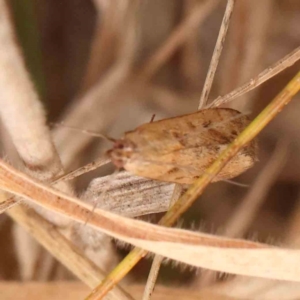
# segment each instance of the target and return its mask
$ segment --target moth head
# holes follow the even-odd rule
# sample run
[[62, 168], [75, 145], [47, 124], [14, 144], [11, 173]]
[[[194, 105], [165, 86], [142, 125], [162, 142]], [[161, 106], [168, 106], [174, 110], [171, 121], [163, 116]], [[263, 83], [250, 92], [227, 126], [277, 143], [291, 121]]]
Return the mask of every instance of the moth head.
[[107, 154], [113, 163], [119, 168], [123, 168], [126, 163], [130, 158], [133, 152], [134, 148], [134, 144], [124, 139], [119, 139], [121, 140], [116, 140], [112, 149], [107, 152]]

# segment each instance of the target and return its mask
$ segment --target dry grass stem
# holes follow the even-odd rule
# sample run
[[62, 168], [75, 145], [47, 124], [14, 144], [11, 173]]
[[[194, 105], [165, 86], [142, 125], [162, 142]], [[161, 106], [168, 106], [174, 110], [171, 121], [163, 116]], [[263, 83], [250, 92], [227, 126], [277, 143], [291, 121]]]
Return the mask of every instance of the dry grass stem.
[[164, 259], [164, 257], [159, 255], [155, 255], [152, 263], [150, 271], [148, 277], [146, 285], [144, 291], [142, 300], [149, 300], [152, 296], [156, 283], [160, 268], [162, 263]]
[[224, 96], [220, 96], [215, 99], [208, 107], [217, 107], [223, 105], [248, 92], [252, 90], [257, 87], [263, 83], [297, 62], [300, 58], [300, 46], [281, 59], [271, 66], [267, 68], [258, 75], [250, 80], [240, 87], [227, 94]]
[[109, 159], [105, 157], [100, 157], [100, 158], [88, 164], [78, 168], [70, 172], [55, 179], [52, 183], [53, 184], [57, 182], [64, 181], [72, 180], [73, 179], [80, 176], [81, 175], [96, 169], [109, 163], [110, 163], [110, 159]]
[[0, 214], [4, 213], [4, 212], [20, 202], [20, 200], [15, 198], [16, 197], [11, 197], [7, 199], [7, 197], [1, 197], [0, 202]]
[[122, 4], [115, 0], [107, 2], [103, 1], [95, 0], [94, 4], [97, 10], [97, 22], [94, 35], [91, 46], [90, 56], [87, 65], [87, 69], [83, 84], [83, 91], [87, 90], [97, 83], [101, 76], [105, 76], [105, 74], [120, 54], [120, 45], [122, 48], [122, 43], [121, 43], [124, 26], [128, 18], [128, 11], [130, 11], [130, 1], [122, 1]]
[[208, 71], [204, 84], [200, 98], [198, 109], [201, 109], [206, 106], [209, 94], [214, 80], [214, 76], [217, 69], [218, 64], [223, 48], [227, 32], [232, 14], [234, 8], [235, 0], [228, 0], [224, 16], [222, 22], [217, 40], [213, 54]]
[[[109, 163], [110, 163], [110, 160], [104, 157], [102, 157], [86, 165], [68, 173], [58, 177], [51, 182], [52, 185], [58, 183], [58, 182], [67, 181], [71, 180], [81, 175], [96, 169], [100, 167]], [[0, 214], [4, 212], [8, 209], [19, 203], [19, 200], [14, 197], [11, 197], [7, 199], [6, 198], [1, 200], [3, 200], [0, 204]]]
[[[90, 217], [88, 225], [96, 229], [104, 232], [114, 237], [136, 245], [142, 245], [154, 252], [161, 253], [167, 257], [173, 258], [175, 254], [177, 260], [176, 248], [180, 245], [186, 244], [187, 249], [192, 249], [200, 244], [212, 247], [221, 247], [222, 249], [231, 248], [240, 248], [240, 247], [252, 249], [271, 249], [267, 251], [272, 251], [276, 248], [271, 248], [267, 245], [248, 241], [238, 240], [216, 237], [212, 235], [196, 233], [178, 229], [172, 229], [122, 217], [100, 209], [96, 209]], [[92, 210], [92, 206], [84, 203], [74, 197], [68, 196], [58, 191], [44, 185], [16, 170], [12, 167], [1, 161], [0, 166], [0, 185], [2, 189], [12, 192], [28, 199], [48, 209], [65, 215], [83, 224], [86, 222], [86, 217]], [[157, 242], [162, 243], [171, 243], [174, 248], [174, 253], [168, 253], [168, 248], [165, 248], [166, 252], [162, 249], [157, 249]], [[192, 265], [198, 262], [192, 262], [190, 257], [182, 258], [181, 256], [180, 260], [184, 261], [188, 260]]]

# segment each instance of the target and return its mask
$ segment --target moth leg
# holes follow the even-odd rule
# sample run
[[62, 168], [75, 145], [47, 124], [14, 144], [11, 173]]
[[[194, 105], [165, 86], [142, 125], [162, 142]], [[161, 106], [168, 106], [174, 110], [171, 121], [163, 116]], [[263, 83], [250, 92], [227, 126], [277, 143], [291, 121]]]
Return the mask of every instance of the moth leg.
[[152, 123], [154, 121], [156, 114], [153, 114], [149, 123]]

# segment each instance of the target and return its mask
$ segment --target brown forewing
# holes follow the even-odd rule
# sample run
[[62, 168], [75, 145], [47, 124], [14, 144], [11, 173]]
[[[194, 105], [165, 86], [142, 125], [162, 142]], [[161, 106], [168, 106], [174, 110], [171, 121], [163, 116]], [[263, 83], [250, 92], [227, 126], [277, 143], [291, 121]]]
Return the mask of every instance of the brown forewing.
[[[120, 166], [136, 175], [163, 181], [189, 184], [194, 182], [217, 157], [237, 136], [249, 123], [249, 118], [235, 110], [226, 108], [214, 108], [210, 109], [206, 109], [190, 114], [158, 121], [142, 125], [132, 131], [125, 133], [124, 138], [118, 141], [118, 149], [109, 151], [112, 161], [116, 161], [116, 157], [123, 162]], [[235, 177], [253, 165], [256, 155], [256, 146], [255, 142], [251, 142], [236, 155], [219, 174], [214, 181]]]

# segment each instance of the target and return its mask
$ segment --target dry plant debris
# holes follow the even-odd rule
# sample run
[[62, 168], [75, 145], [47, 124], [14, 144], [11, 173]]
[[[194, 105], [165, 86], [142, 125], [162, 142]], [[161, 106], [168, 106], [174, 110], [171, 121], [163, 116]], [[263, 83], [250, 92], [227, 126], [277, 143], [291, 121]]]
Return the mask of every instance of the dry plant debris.
[[[139, 129], [145, 127], [148, 134], [152, 126], [170, 121], [169, 117], [195, 111], [210, 58], [215, 39], [217, 42], [201, 99], [201, 108], [210, 98], [211, 111], [225, 111], [220, 106], [254, 89], [256, 93], [246, 94], [247, 104], [237, 103], [231, 105], [244, 113], [260, 111], [298, 70], [296, 66], [271, 79], [300, 60], [300, 52], [296, 21], [300, 14], [300, 6], [292, 1], [267, 0], [254, 5], [250, 0], [229, 1], [226, 10], [224, 2], [215, 0], [150, 3], [139, 1], [108, 2], [93, 0], [94, 8], [85, 3], [62, 3], [59, 13], [54, 3], [28, 3], [0, 1], [0, 37], [2, 46], [0, 52], [1, 149], [5, 157], [1, 164], [1, 188], [17, 196], [1, 193], [1, 212], [6, 212], [16, 223], [0, 215], [0, 235], [5, 246], [0, 249], [1, 257], [7, 257], [6, 247], [13, 259], [0, 260], [0, 279], [70, 279], [70, 274], [55, 262], [38, 244], [34, 244], [16, 224], [20, 224], [29, 230], [38, 242], [90, 287], [95, 287], [115, 265], [118, 258], [115, 249], [107, 234], [158, 254], [155, 259], [156, 272], [164, 256], [194, 265], [225, 272], [295, 281], [299, 277], [297, 266], [300, 251], [289, 249], [297, 235], [299, 208], [290, 217], [287, 208], [300, 199], [289, 193], [286, 187], [299, 182], [297, 150], [297, 119], [288, 107], [261, 135], [259, 163], [242, 177], [248, 182], [257, 181], [234, 214], [235, 205], [244, 195], [236, 186], [234, 194], [226, 183], [214, 184], [213, 192], [209, 189], [193, 207], [207, 223], [226, 227], [222, 233], [242, 237], [238, 240], [185, 230], [164, 228], [125, 218], [170, 210], [161, 223], [171, 226], [213, 178], [207, 172], [217, 172], [229, 157], [267, 124], [281, 109], [284, 101], [289, 101], [296, 88], [291, 93], [290, 84], [276, 101], [278, 106], [268, 106], [267, 113], [254, 121], [245, 135], [241, 134], [231, 148], [209, 168], [195, 181], [187, 193], [180, 197], [182, 191], [179, 184], [174, 185], [169, 173], [169, 183], [138, 177], [124, 171], [109, 178], [106, 165], [109, 161], [98, 155], [107, 149], [103, 142], [97, 142], [89, 136], [57, 127], [53, 132], [54, 144], [46, 123], [45, 112], [40, 99], [47, 100], [47, 113], [50, 119], [59, 119], [72, 126], [118, 136], [133, 128], [135, 137]], [[36, 48], [17, 47], [13, 26], [21, 22], [39, 27], [45, 64], [35, 65], [45, 77], [48, 90], [39, 97], [26, 70], [33, 67], [26, 53]], [[109, 283], [104, 290], [98, 287], [89, 299], [99, 299], [133, 267], [147, 251], [136, 248], [129, 256], [131, 263], [124, 268], [124, 262], [104, 280], [102, 286]], [[224, 295], [247, 297], [247, 293], [234, 292], [233, 286], [242, 288], [248, 283], [269, 291], [274, 296], [275, 287], [266, 280], [254, 280], [248, 277], [241, 281], [233, 280], [226, 280], [221, 288], [211, 287]], [[266, 164], [275, 141], [286, 135], [291, 155], [274, 154], [276, 161], [258, 176], [259, 169]], [[250, 242], [242, 239], [253, 231], [266, 232], [276, 239], [288, 241], [284, 247], [271, 246], [266, 243]], [[103, 167], [87, 187], [88, 175], [76, 181], [77, 189], [84, 190], [78, 198], [73, 197], [72, 183], [66, 181], [98, 166]], [[124, 289], [116, 287], [104, 297], [108, 299], [133, 299]], [[279, 197], [267, 194], [282, 188], [290, 199], [275, 210], [273, 206]], [[38, 23], [26, 18], [26, 13], [16, 14], [22, 4], [21, 12], [36, 8]], [[288, 284], [281, 284], [287, 300], [297, 297], [297, 283], [289, 294]], [[226, 44], [224, 34], [216, 35], [225, 8], [226, 12], [220, 32], [226, 32], [231, 14], [232, 20]], [[206, 286], [212, 280], [201, 274], [192, 287]], [[64, 175], [62, 165], [68, 170], [92, 161], [96, 162]], [[166, 120], [138, 126], [149, 121], [154, 110], [159, 118]], [[156, 279], [143, 297], [149, 299]], [[283, 231], [282, 220], [292, 225]], [[280, 121], [286, 116], [291, 122], [286, 125]], [[88, 219], [88, 226], [78, 226], [75, 220], [84, 224]], [[248, 295], [257, 295], [254, 289], [248, 289]], [[180, 173], [190, 174], [185, 165]], [[28, 35], [28, 42], [33, 41], [36, 36]], [[20, 195], [27, 205], [18, 203]], [[68, 108], [62, 116], [62, 105]], [[85, 21], [78, 26], [78, 17]], [[246, 168], [239, 165], [239, 174]], [[226, 55], [220, 56], [223, 46]], [[216, 73], [219, 58], [221, 67]], [[187, 141], [194, 142], [191, 135]], [[280, 130], [274, 130], [274, 123]], [[7, 9], [11, 9], [11, 19]], [[172, 205], [179, 198], [179, 203]]]

